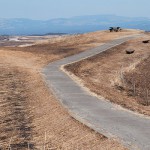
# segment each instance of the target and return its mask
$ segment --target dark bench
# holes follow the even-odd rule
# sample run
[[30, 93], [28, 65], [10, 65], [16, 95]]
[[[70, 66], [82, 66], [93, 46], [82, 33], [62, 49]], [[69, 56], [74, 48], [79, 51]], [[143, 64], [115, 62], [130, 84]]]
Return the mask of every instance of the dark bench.
[[118, 32], [122, 30], [121, 27], [111, 27], [109, 28], [110, 32]]

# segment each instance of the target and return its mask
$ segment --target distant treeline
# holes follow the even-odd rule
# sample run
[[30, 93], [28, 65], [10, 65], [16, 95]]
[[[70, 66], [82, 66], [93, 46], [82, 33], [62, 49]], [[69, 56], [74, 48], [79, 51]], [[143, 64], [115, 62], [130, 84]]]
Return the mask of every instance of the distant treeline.
[[54, 35], [66, 35], [68, 33], [48, 33], [44, 34], [33, 34], [29, 36], [41, 36]]

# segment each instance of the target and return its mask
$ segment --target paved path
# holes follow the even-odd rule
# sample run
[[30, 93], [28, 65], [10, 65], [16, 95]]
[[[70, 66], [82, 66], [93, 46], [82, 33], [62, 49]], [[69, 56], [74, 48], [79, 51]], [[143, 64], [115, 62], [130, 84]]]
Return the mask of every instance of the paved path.
[[131, 149], [150, 150], [150, 118], [145, 118], [134, 114], [129, 111], [118, 109], [111, 103], [97, 98], [91, 95], [83, 89], [76, 83], [67, 75], [59, 69], [61, 66], [72, 62], [77, 61], [82, 59], [99, 53], [133, 38], [137, 36], [129, 36], [131, 37], [126, 37], [112, 41], [101, 46], [69, 57], [63, 59], [50, 64], [43, 69], [42, 73], [46, 82], [50, 89], [52, 89], [55, 95], [63, 105], [63, 106], [67, 108], [71, 115], [75, 118], [93, 129], [98, 132], [103, 134], [108, 137], [115, 138]]

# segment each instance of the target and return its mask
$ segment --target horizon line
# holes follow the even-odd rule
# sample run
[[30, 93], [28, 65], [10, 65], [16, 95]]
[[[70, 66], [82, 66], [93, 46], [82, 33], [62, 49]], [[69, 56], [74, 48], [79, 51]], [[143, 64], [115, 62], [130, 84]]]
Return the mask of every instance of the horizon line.
[[43, 21], [47, 21], [57, 19], [69, 19], [78, 17], [82, 17], [86, 16], [84, 17], [89, 16], [111, 16], [122, 17], [133, 18], [137, 18], [150, 19], [150, 17], [138, 16], [133, 17], [120, 15], [112, 14], [97, 14], [93, 15], [87, 14], [88, 15], [84, 14], [86, 15], [82, 15], [78, 16], [80, 15], [69, 17], [58, 17], [46, 19], [37, 19], [31, 18], [21, 17], [17, 17], [3, 18], [0, 17], [0, 19], [24, 19], [28, 20]]

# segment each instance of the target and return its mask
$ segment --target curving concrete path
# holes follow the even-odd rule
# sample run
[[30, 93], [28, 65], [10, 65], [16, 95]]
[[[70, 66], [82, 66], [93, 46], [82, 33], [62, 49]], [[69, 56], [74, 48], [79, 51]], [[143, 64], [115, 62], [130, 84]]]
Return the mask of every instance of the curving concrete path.
[[68, 75], [61, 71], [60, 68], [63, 65], [77, 61], [97, 54], [109, 49], [110, 48], [136, 37], [140, 35], [135, 35], [133, 36], [123, 37], [110, 42], [103, 45], [99, 47], [65, 58], [52, 63], [46, 66], [42, 71], [45, 81], [50, 89], [52, 89], [55, 95], [62, 104], [63, 106], [67, 108], [71, 115], [76, 119], [85, 124], [96, 131], [105, 135], [105, 136], [117, 139], [130, 149], [150, 150], [150, 117], [145, 117], [139, 116], [129, 111], [123, 109], [119, 109], [113, 104], [107, 101], [101, 100], [93, 96], [92, 96], [71, 79]]

